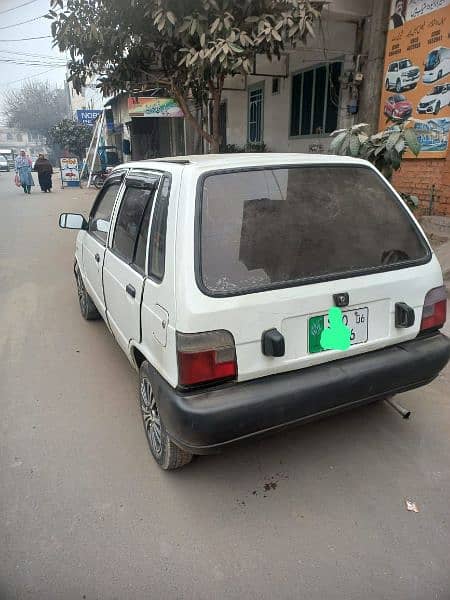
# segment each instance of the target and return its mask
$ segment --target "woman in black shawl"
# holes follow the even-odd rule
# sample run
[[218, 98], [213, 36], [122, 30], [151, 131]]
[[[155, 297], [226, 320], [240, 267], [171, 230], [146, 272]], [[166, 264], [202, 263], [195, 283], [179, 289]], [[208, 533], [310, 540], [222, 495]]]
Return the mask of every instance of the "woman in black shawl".
[[39, 156], [34, 165], [34, 169], [38, 174], [38, 178], [41, 189], [44, 192], [50, 192], [52, 187], [52, 179], [53, 169], [51, 164], [48, 159], [45, 158], [43, 154], [39, 154]]

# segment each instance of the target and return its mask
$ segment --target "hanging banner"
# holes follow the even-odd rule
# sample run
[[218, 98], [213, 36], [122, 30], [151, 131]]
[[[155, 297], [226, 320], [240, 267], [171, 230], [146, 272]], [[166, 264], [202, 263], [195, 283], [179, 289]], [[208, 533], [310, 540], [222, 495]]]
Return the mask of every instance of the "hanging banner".
[[78, 122], [86, 125], [93, 126], [95, 121], [102, 112], [102, 109], [97, 110], [93, 109], [91, 110], [76, 110], [77, 116], [77, 120]]
[[171, 98], [130, 97], [128, 100], [128, 108], [130, 117], [185, 117], [181, 109], [175, 100]]
[[[410, 117], [418, 120], [414, 126], [421, 145], [420, 158], [443, 158], [447, 155], [450, 129], [450, 0], [392, 0], [390, 13], [383, 78], [384, 88], [381, 102], [379, 128], [384, 130], [389, 124], [386, 118], [391, 117], [402, 119]], [[412, 154], [407, 153], [404, 158], [413, 158]]]
[[61, 158], [60, 163], [61, 179], [63, 186], [72, 187], [79, 187], [79, 181], [78, 158]]

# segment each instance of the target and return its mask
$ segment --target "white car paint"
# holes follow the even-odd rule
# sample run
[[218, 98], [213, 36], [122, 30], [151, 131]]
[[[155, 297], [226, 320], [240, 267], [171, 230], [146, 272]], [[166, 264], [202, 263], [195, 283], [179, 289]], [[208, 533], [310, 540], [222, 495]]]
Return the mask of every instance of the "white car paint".
[[432, 91], [421, 99], [417, 107], [417, 112], [420, 114], [433, 114], [437, 115], [441, 109], [450, 105], [450, 83], [435, 86]]
[[403, 90], [415, 88], [420, 79], [420, 68], [412, 63], [409, 59], [405, 58], [389, 63], [385, 76], [385, 90], [394, 90], [398, 93], [402, 92]]
[[[124, 186], [123, 182], [114, 208], [107, 246], [104, 251], [103, 277], [92, 263], [93, 245], [92, 235], [84, 231], [79, 232], [77, 243], [77, 259], [83, 266], [83, 280], [97, 307], [106, 320], [120, 345], [134, 365], [133, 349], [137, 348], [173, 387], [178, 383], [176, 348], [176, 331], [187, 333], [224, 329], [232, 332], [236, 345], [239, 381], [249, 380], [332, 361], [339, 355], [339, 351], [329, 351], [312, 354], [307, 353], [307, 323], [311, 316], [327, 313], [332, 294], [348, 291], [352, 300], [350, 308], [369, 307], [370, 325], [368, 342], [350, 347], [346, 355], [353, 356], [415, 338], [419, 330], [424, 297], [429, 290], [442, 284], [441, 270], [435, 255], [424, 265], [339, 280], [330, 281], [223, 298], [211, 297], [202, 292], [197, 285], [194, 265], [195, 245], [194, 229], [196, 220], [195, 199], [199, 177], [212, 171], [280, 165], [360, 165], [379, 173], [365, 161], [344, 157], [289, 154], [251, 154], [187, 157], [185, 165], [171, 160], [132, 163], [116, 168], [116, 172], [121, 169], [169, 173], [172, 180], [167, 227], [165, 273], [162, 283], [155, 282], [145, 274], [138, 274], [111, 252], [114, 226]], [[282, 332], [286, 340], [286, 355], [275, 361], [261, 353], [261, 332], [273, 327]], [[396, 329], [393, 318], [395, 302], [404, 301], [414, 308], [416, 315], [415, 326], [405, 329]], [[130, 298], [124, 289], [130, 282], [136, 288], [136, 298]]]
[[433, 83], [444, 77], [450, 73], [450, 48], [444, 47], [437, 47], [430, 51], [425, 61], [424, 65], [423, 82], [426, 83]]

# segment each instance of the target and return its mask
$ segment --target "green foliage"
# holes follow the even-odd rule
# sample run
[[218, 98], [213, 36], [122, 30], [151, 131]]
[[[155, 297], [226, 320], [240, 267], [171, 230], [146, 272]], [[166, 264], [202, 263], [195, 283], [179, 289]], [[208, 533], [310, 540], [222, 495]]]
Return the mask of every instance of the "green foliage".
[[13, 127], [34, 133], [46, 136], [49, 129], [56, 123], [68, 115], [65, 91], [51, 86], [49, 82], [26, 82], [19, 91], [13, 89], [6, 91], [3, 95], [3, 108], [7, 125]]
[[78, 123], [69, 119], [63, 119], [63, 120], [50, 129], [48, 133], [48, 140], [50, 144], [58, 145], [79, 158], [83, 158], [85, 153], [85, 149], [89, 146], [92, 136], [93, 131], [91, 127], [83, 124]]
[[377, 168], [387, 179], [391, 179], [393, 172], [399, 169], [405, 153], [408, 149], [417, 157], [421, 147], [414, 129], [409, 120], [392, 126], [385, 130], [369, 136], [366, 132], [368, 125], [363, 123], [355, 125], [348, 129], [337, 130], [331, 134], [334, 138], [330, 146], [330, 153], [363, 158], [374, 164]]
[[[69, 70], [75, 89], [79, 90], [90, 76], [99, 74], [101, 87], [105, 94], [164, 86], [179, 102], [186, 116], [216, 152], [220, 141], [218, 109], [225, 78], [234, 75], [251, 73], [256, 54], [263, 54], [271, 59], [280, 57], [282, 52], [304, 42], [308, 36], [314, 36], [314, 23], [327, 0], [133, 0], [129, 2], [122, 0], [51, 0], [51, 9], [47, 16], [51, 21], [52, 34], [59, 49], [70, 53]], [[187, 98], [191, 98], [196, 105], [206, 104], [209, 99], [213, 106], [213, 134], [200, 128], [190, 110]]]

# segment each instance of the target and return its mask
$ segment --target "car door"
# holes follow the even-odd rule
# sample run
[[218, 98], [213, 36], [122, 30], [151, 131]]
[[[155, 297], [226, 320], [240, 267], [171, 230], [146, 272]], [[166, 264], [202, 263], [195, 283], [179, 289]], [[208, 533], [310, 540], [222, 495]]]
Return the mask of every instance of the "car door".
[[99, 193], [95, 201], [89, 217], [87, 234], [84, 238], [82, 255], [83, 269], [83, 278], [87, 290], [103, 318], [105, 318], [105, 306], [103, 290], [102, 269], [112, 213], [115, 202], [120, 190], [120, 189], [125, 170], [112, 177]]
[[140, 310], [145, 277], [148, 246], [148, 232], [155, 194], [161, 178], [160, 174], [146, 171], [130, 173], [125, 180], [124, 190], [114, 226], [114, 234], [106, 250], [103, 271], [103, 281], [108, 322], [118, 342], [124, 350], [128, 350], [130, 340], [140, 341], [141, 333]]

